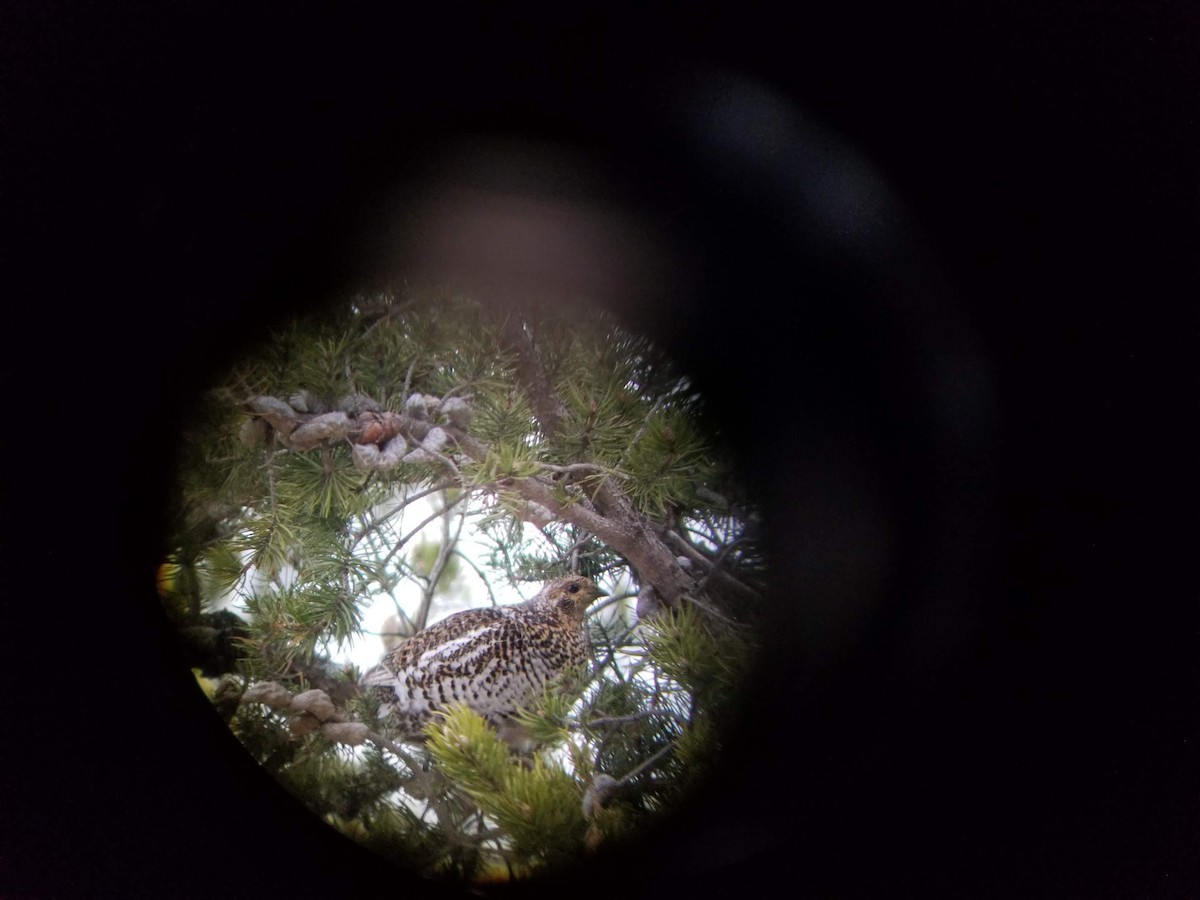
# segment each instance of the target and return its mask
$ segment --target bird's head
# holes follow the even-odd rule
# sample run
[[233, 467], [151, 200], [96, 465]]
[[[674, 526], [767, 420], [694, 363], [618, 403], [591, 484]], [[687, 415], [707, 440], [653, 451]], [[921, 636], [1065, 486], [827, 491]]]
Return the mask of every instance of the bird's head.
[[582, 622], [587, 607], [595, 600], [606, 595], [601, 591], [591, 579], [581, 575], [571, 575], [554, 580], [547, 584], [540, 593], [538, 600], [574, 621]]

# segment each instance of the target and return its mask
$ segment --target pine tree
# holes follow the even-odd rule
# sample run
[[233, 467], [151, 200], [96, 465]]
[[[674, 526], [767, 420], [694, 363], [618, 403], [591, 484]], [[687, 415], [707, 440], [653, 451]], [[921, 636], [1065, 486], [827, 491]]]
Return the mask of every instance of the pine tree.
[[[707, 409], [687, 378], [649, 342], [625, 331], [603, 314], [573, 308], [496, 312], [459, 295], [360, 295], [324, 313], [290, 323], [219, 379], [183, 444], [176, 521], [159, 587], [202, 685], [251, 755], [329, 824], [380, 853], [433, 877], [481, 880], [534, 876], [630, 833], [683, 796], [719, 753], [721, 719], [745, 665], [765, 576], [753, 504], [742, 494]], [[612, 595], [589, 610], [594, 661], [566, 690], [557, 684], [520, 716], [528, 746], [518, 753], [470, 709], [458, 708], [428, 725], [424, 744], [393, 742], [370, 694], [356, 689], [358, 670], [334, 662], [340, 647], [361, 630], [365, 602], [415, 584], [417, 601], [397, 604], [383, 641], [401, 641], [448, 612], [448, 595], [474, 584], [494, 603], [494, 586], [523, 587], [526, 597], [544, 581], [569, 571], [590, 575]], [[487, 549], [483, 555], [463, 552], [466, 533]]]

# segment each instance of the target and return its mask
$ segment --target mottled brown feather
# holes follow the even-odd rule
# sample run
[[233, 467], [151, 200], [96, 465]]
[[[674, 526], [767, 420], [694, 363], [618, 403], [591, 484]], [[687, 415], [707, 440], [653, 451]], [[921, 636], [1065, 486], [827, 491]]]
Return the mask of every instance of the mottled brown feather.
[[542, 691], [546, 683], [567, 670], [587, 663], [589, 651], [583, 620], [588, 605], [603, 594], [588, 577], [572, 575], [547, 583], [535, 597], [519, 605], [468, 610], [451, 616], [419, 632], [387, 653], [378, 665], [364, 675], [362, 685], [376, 689], [382, 716], [401, 734], [416, 735], [428, 719], [454, 702], [461, 702], [498, 725]]

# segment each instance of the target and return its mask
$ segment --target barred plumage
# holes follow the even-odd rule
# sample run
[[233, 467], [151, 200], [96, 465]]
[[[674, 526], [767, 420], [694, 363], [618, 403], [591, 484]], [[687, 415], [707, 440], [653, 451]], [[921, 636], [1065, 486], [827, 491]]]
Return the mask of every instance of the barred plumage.
[[381, 714], [400, 734], [416, 735], [432, 715], [455, 702], [462, 702], [497, 726], [540, 693], [547, 682], [567, 670], [587, 663], [589, 651], [583, 620], [587, 607], [603, 594], [588, 577], [573, 575], [550, 582], [533, 598], [519, 605], [468, 610], [449, 617], [412, 636], [385, 655], [381, 662], [363, 676], [362, 685], [377, 690]]

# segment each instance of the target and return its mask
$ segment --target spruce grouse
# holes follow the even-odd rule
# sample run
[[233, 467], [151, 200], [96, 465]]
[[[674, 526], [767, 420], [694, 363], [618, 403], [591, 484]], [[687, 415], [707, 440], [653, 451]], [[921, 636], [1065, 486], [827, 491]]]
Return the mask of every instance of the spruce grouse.
[[541, 692], [545, 684], [559, 674], [587, 663], [589, 648], [583, 622], [586, 607], [604, 595], [588, 577], [572, 575], [547, 583], [537, 595], [521, 604], [469, 610], [457, 613], [419, 632], [387, 653], [362, 679], [362, 686], [376, 689], [380, 702], [380, 717], [400, 734], [415, 737], [433, 714], [459, 701], [496, 725], [503, 725], [506, 719]]

